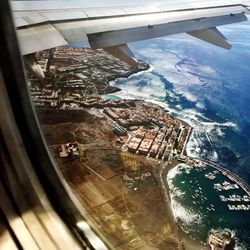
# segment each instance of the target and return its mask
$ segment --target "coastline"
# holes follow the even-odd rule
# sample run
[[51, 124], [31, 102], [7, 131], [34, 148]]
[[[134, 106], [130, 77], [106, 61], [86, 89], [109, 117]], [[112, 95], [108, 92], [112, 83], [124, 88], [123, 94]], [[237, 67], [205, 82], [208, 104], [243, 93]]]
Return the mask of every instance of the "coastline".
[[[164, 182], [163, 177], [163, 175], [167, 174], [172, 168], [176, 167], [179, 163], [177, 160], [174, 164], [169, 164], [169, 162], [165, 163], [164, 165], [160, 164], [160, 166], [157, 177], [160, 183], [160, 187], [162, 195], [163, 200], [165, 205], [166, 212], [172, 220], [170, 223], [172, 224], [172, 228], [173, 228], [176, 235], [179, 239], [179, 248], [184, 250], [183, 246], [184, 246], [186, 250], [208, 250], [211, 248], [207, 245], [205, 245], [199, 241], [191, 238], [191, 236], [183, 230], [179, 224], [176, 220], [175, 216], [174, 216], [171, 204], [170, 189], [168, 183]], [[157, 101], [149, 100], [143, 100], [143, 101], [158, 105], [165, 110], [168, 111], [167, 107], [163, 104]], [[193, 129], [190, 125], [190, 129], [187, 137], [185, 143], [183, 152], [186, 156], [187, 155], [186, 150], [186, 145], [188, 142], [192, 133]], [[142, 74], [149, 71], [153, 69], [154, 68], [150, 66], [147, 70], [138, 72], [130, 75], [128, 78], [133, 76]], [[189, 126], [187, 122], [177, 119], [186, 124]], [[120, 78], [118, 78], [113, 81], [114, 82]], [[115, 96], [115, 93], [111, 93], [111, 94]], [[110, 84], [111, 83], [112, 85], [112, 81], [108, 83]], [[123, 98], [119, 97], [119, 98], [124, 99], [126, 98]], [[167, 168], [167, 172], [165, 172], [166, 170]]]
[[[120, 91], [122, 90], [119, 87], [113, 86], [112, 82], [114, 82], [119, 79], [127, 79], [131, 77], [131, 76], [143, 74], [143, 73], [148, 71], [152, 67], [148, 64], [143, 62], [139, 62], [142, 63], [136, 68], [131, 69], [131, 70], [113, 77], [107, 78], [107, 88], [105, 93], [103, 94], [105, 95], [114, 94]], [[143, 66], [140, 66], [141, 65]]]
[[[154, 67], [151, 65], [147, 63], [146, 62], [147, 67], [145, 68], [140, 68], [142, 69], [138, 68], [133, 70], [128, 73], [126, 74], [128, 75], [121, 75], [114, 78], [116, 79], [108, 79], [108, 83], [110, 87], [114, 87], [113, 85], [117, 80], [124, 79], [128, 79], [134, 76], [138, 76], [145, 73], [150, 72], [154, 70]], [[117, 87], [116, 86], [117, 90], [118, 91], [112, 92], [105, 94], [104, 95], [114, 94], [121, 91], [123, 89], [121, 89]]]
[[[176, 161], [173, 165], [173, 163], [169, 164], [167, 161], [164, 165], [160, 164], [160, 168], [158, 172], [158, 176], [157, 177], [160, 183], [160, 187], [164, 202], [165, 206], [166, 212], [172, 219], [171, 223], [176, 235], [179, 239], [179, 248], [184, 250], [183, 246], [184, 246], [186, 250], [210, 250], [210, 247], [207, 245], [205, 245], [199, 241], [194, 239], [187, 233], [183, 230], [174, 216], [171, 204], [170, 189], [168, 183], [164, 182], [163, 177], [163, 175], [165, 175], [173, 168], [177, 166], [180, 162]], [[184, 155], [187, 155], [186, 148], [186, 146], [191, 136], [193, 129], [188, 123], [178, 118], [175, 118], [186, 124], [191, 127], [190, 128], [188, 135], [186, 139], [184, 149], [183, 151]], [[150, 100], [138, 99], [138, 101], [143, 101], [158, 105], [162, 108], [167, 111], [169, 111], [166, 106], [162, 103], [158, 101]], [[150, 66], [147, 70], [141, 70], [125, 78], [129, 78], [133, 76], [143, 74], [149, 71], [154, 69]], [[119, 77], [114, 80], [109, 82], [110, 83], [112, 87], [112, 82], [113, 82], [125, 77]], [[115, 93], [110, 93], [110, 94], [115, 96]], [[127, 99], [125, 98], [124, 98], [117, 96], [122, 99]], [[118, 92], [122, 90], [117, 91]]]
[[[167, 215], [168, 213], [169, 218], [172, 218], [171, 223], [175, 233], [176, 237], [179, 238], [179, 248], [181, 249], [194, 250], [207, 250], [211, 249], [209, 245], [196, 239], [193, 239], [191, 235], [183, 230], [181, 226], [176, 219], [173, 213], [173, 209], [171, 204], [171, 200], [170, 193], [171, 190], [168, 184], [169, 183], [164, 182], [164, 180], [163, 176], [167, 174], [172, 168], [176, 167], [180, 162], [176, 160], [178, 159], [173, 159], [174, 163], [169, 164], [169, 162], [161, 163], [158, 172], [157, 177], [159, 181], [161, 188], [161, 193], [162, 193], [166, 211]], [[187, 156], [186, 148], [188, 141], [189, 141], [192, 134], [193, 129], [191, 126], [187, 137], [185, 143], [184, 149], [182, 153], [183, 153], [183, 155]], [[159, 105], [159, 103], [153, 101], [141, 99], [138, 99], [138, 101], [143, 101], [149, 103], [156, 104], [160, 106], [164, 109], [167, 110], [167, 108], [163, 105]], [[204, 160], [199, 160], [201, 159], [190, 157], [194, 160], [196, 160], [201, 161], [210, 165], [214, 163], [212, 163]], [[229, 175], [232, 174], [232, 176], [236, 175], [230, 171], [228, 171]], [[178, 120], [182, 122], [184, 122], [180, 119], [176, 118]], [[123, 99], [127, 99], [125, 98], [120, 98]], [[183, 123], [187, 124], [186, 122]]]

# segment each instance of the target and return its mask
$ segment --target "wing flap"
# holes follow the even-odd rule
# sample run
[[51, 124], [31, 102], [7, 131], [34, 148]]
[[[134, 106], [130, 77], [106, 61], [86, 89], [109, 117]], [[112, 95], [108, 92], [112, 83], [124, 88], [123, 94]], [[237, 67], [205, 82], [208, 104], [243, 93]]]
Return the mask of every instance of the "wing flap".
[[[27, 27], [28, 26], [37, 24], [42, 23], [48, 22], [48, 19], [44, 16], [37, 12], [29, 12], [27, 15], [27, 12], [14, 12], [14, 18], [16, 25], [17, 28], [25, 26]], [[18, 23], [17, 24], [16, 19], [18, 19], [21, 18], [27, 22], [25, 23]]]
[[125, 62], [130, 65], [134, 67], [138, 65], [138, 62], [133, 53], [130, 49], [127, 44], [122, 44], [122, 45], [111, 47], [105, 48], [105, 50], [114, 56]]
[[14, 19], [16, 27], [22, 26], [26, 26], [30, 24], [23, 18], [21, 17], [17, 17]]
[[226, 49], [230, 49], [232, 46], [226, 39], [223, 35], [217, 28], [213, 27], [208, 29], [199, 30], [188, 32], [188, 34], [193, 36], [197, 38], [207, 42], [215, 45]]

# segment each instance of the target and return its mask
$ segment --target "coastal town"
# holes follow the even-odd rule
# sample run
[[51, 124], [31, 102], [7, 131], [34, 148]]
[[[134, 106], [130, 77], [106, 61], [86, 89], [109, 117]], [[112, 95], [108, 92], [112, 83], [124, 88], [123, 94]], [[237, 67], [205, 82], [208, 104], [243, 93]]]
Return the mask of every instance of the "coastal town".
[[123, 146], [123, 150], [128, 150], [129, 152], [155, 158], [161, 160], [167, 160], [172, 153], [177, 154], [183, 154], [186, 142], [191, 130], [189, 126], [177, 120], [167, 113], [168, 112], [156, 105], [139, 101], [134, 102], [135, 107], [123, 108], [105, 108], [103, 112], [117, 124], [114, 131], [118, 136], [129, 136], [129, 140]]
[[[30, 94], [51, 153], [73, 191], [93, 218], [93, 223], [103, 230], [105, 236], [118, 249], [126, 249], [136, 247], [144, 249], [152, 245], [158, 249], [187, 249], [188, 241], [176, 226], [171, 210], [162, 195], [166, 190], [161, 185], [161, 172], [164, 166], [170, 167], [180, 163], [189, 164], [199, 169], [209, 166], [215, 170], [204, 175], [210, 180], [216, 180], [216, 173], [222, 173], [232, 182], [215, 183], [214, 187], [222, 202], [250, 202], [249, 187], [233, 173], [213, 163], [186, 156], [186, 145], [193, 129], [186, 123], [174, 117], [164, 108], [158, 105], [140, 100], [109, 99], [107, 95], [119, 91], [117, 87], [111, 86], [109, 82], [121, 77], [128, 77], [134, 73], [148, 69], [150, 65], [139, 60], [136, 68], [114, 57], [104, 50], [94, 50], [83, 48], [60, 47], [54, 49], [37, 53], [36, 58], [46, 77], [42, 81], [28, 72]], [[208, 237], [208, 244], [202, 249], [224, 249], [230, 239], [225, 240], [221, 235], [211, 233]], [[249, 205], [242, 204], [228, 203], [228, 210], [246, 211], [250, 209]], [[232, 195], [224, 196], [224, 191], [238, 189], [245, 189], [246, 195], [242, 196]], [[200, 245], [194, 249], [199, 249]]]
[[119, 77], [127, 77], [132, 74], [149, 68], [149, 65], [139, 60], [137, 68], [131, 66], [114, 57], [103, 50], [95, 50], [80, 48], [74, 48], [60, 47], [47, 51], [38, 52], [36, 56], [37, 62], [41, 67], [46, 77], [43, 81], [37, 78], [32, 74], [28, 75], [30, 83], [30, 94], [35, 106], [42, 109], [65, 109], [63, 110], [90, 108], [91, 107], [110, 105], [109, 101], [107, 101], [99, 96], [102, 95], [115, 92], [119, 90], [118, 88], [110, 86], [109, 82]]

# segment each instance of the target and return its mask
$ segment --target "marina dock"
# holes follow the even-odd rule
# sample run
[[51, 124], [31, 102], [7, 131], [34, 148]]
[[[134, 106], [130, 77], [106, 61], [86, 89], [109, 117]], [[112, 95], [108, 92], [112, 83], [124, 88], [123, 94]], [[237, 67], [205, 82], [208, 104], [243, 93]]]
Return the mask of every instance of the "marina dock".
[[[220, 199], [223, 202], [227, 202], [232, 204], [227, 204], [228, 210], [233, 211], [249, 211], [250, 209], [250, 205], [245, 203], [250, 201], [250, 189], [248, 185], [238, 176], [230, 171], [212, 162], [200, 160], [191, 157], [185, 156], [179, 156], [178, 159], [180, 161], [192, 165], [197, 168], [201, 170], [208, 166], [214, 168], [214, 170], [209, 172], [205, 174], [205, 177], [211, 180], [217, 179], [216, 178], [216, 174], [220, 173], [228, 178], [231, 181], [225, 181], [221, 183], [214, 183], [214, 189], [219, 192], [224, 192], [232, 190], [237, 190], [241, 188], [245, 191], [246, 195], [229, 194], [227, 198], [223, 195], [219, 195]], [[231, 202], [235, 203], [233, 204], [231, 203]], [[238, 203], [241, 202], [241, 204]]]
[[250, 189], [248, 185], [238, 176], [227, 169], [224, 168], [216, 164], [209, 161], [204, 161], [205, 163], [219, 171], [224, 175], [228, 177], [230, 180], [234, 182], [240, 187], [247, 193], [248, 197], [250, 196]]
[[242, 204], [238, 205], [228, 205], [230, 204], [227, 205], [229, 210], [234, 210], [238, 211], [241, 210], [245, 210], [249, 211], [250, 209], [250, 205], [246, 205]]
[[194, 166], [194, 167], [201, 168], [201, 169], [207, 166], [209, 166], [215, 169], [215, 171], [207, 174], [204, 176], [212, 180], [215, 179], [215, 175], [219, 172], [220, 172], [225, 176], [227, 176], [230, 180], [234, 182], [233, 185], [228, 185], [231, 183], [223, 183], [226, 185], [220, 185], [223, 187], [221, 188], [226, 190], [230, 189], [234, 189], [233, 188], [237, 189], [240, 187], [245, 191], [248, 197], [250, 197], [250, 188], [246, 182], [245, 182], [238, 176], [234, 173], [227, 169], [212, 162], [205, 160], [199, 160], [195, 158], [186, 156], [183, 156], [183, 161], [180, 155], [178, 159], [178, 160]]
[[235, 195], [229, 195], [229, 197], [224, 197], [226, 196], [220, 195], [220, 197], [221, 201], [226, 202], [228, 201], [233, 202], [231, 201], [236, 202], [250, 202], [250, 197], [246, 195], [242, 196], [238, 195], [233, 194]]

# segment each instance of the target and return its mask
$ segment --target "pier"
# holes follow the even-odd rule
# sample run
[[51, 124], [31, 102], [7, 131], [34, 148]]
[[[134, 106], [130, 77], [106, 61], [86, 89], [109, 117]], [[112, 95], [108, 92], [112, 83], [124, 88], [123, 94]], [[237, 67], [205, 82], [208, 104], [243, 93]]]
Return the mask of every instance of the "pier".
[[236, 211], [245, 210], [249, 211], [250, 209], [250, 205], [246, 205], [242, 204], [238, 205], [228, 205], [230, 204], [227, 205], [229, 210], [232, 210]]
[[186, 153], [186, 148], [187, 142], [188, 142], [192, 132], [193, 128], [191, 126], [188, 131], [188, 133], [185, 140], [182, 150], [181, 155], [187, 154]]
[[226, 169], [225, 168], [218, 165], [209, 161], [203, 161], [206, 163], [210, 166], [221, 172], [223, 175], [227, 176], [230, 180], [235, 182], [237, 184], [246, 192], [249, 197], [250, 195], [250, 189], [248, 185], [238, 176], [230, 171]]
[[235, 189], [239, 189], [239, 185], [234, 183], [230, 183], [226, 181], [225, 180], [222, 184], [216, 183], [218, 184], [214, 184], [214, 189], [216, 189], [218, 191], [223, 191]]
[[246, 195], [242, 196], [238, 195], [233, 194], [235, 195], [229, 195], [229, 197], [224, 197], [226, 196], [220, 195], [220, 197], [221, 201], [226, 202], [228, 201], [233, 202], [231, 201], [236, 202], [250, 202], [250, 197]]
[[[207, 160], [200, 160], [196, 158], [191, 157], [181, 154], [177, 157], [178, 159], [178, 161], [184, 162], [184, 163], [192, 165], [195, 167], [199, 168], [203, 168], [207, 165], [208, 165], [216, 170], [214, 173], [209, 173], [204, 176], [212, 180], [215, 179], [216, 171], [222, 172], [221, 173], [225, 176], [226, 176], [232, 181], [236, 183], [237, 184], [233, 184], [234, 186], [234, 188], [238, 188], [237, 185], [243, 189], [250, 198], [250, 188], [247, 183], [246, 183], [238, 176], [234, 173], [225, 168]], [[226, 187], [223, 185], [220, 186], [224, 189]], [[228, 185], [225, 186], [229, 187]]]

